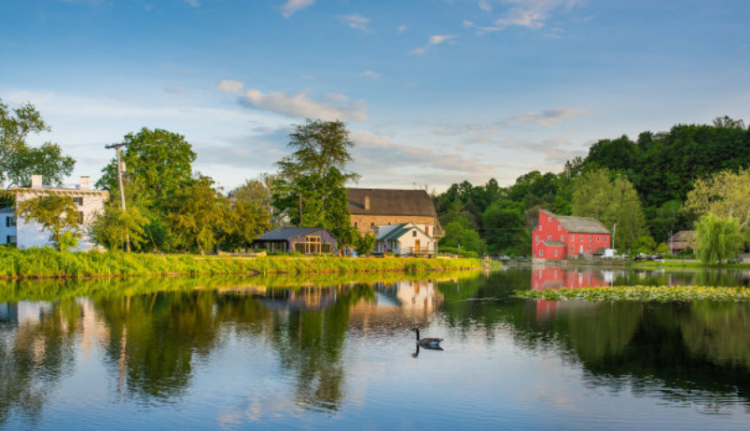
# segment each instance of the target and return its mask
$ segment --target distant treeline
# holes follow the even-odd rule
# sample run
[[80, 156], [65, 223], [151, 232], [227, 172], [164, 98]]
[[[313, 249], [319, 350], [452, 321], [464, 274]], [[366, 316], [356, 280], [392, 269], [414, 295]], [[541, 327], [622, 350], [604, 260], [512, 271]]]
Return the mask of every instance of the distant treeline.
[[641, 132], [635, 142], [625, 135], [616, 139], [603, 139], [593, 144], [585, 158], [578, 157], [566, 163], [563, 171], [558, 174], [533, 171], [521, 176], [510, 187], [500, 187], [493, 178], [487, 184], [475, 186], [466, 181], [453, 185], [444, 193], [432, 195], [446, 235], [442, 245], [451, 246], [461, 243], [462, 247], [480, 252], [519, 254], [529, 254], [531, 246], [530, 230], [536, 225], [539, 208], [548, 209], [560, 215], [593, 215], [585, 212], [582, 191], [594, 172], [603, 172], [613, 181], [628, 183], [619, 196], [621, 202], [631, 184], [637, 194], [636, 204], [642, 208], [645, 224], [632, 233], [632, 240], [623, 245], [630, 247], [666, 242], [671, 232], [693, 229], [697, 215], [684, 210], [684, 204], [697, 179], [709, 178], [722, 171], [737, 172], [750, 166], [750, 131], [741, 120], [724, 117], [715, 119], [712, 125], [676, 125], [668, 132]]

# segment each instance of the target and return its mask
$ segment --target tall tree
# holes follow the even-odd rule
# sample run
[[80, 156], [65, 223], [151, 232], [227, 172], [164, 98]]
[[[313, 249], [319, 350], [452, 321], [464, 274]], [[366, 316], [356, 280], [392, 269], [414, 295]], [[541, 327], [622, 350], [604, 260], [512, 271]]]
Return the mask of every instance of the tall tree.
[[351, 245], [354, 238], [351, 231], [346, 186], [347, 181], [356, 180], [359, 176], [355, 173], [346, 171], [347, 166], [353, 159], [349, 152], [354, 145], [343, 122], [328, 122], [317, 120], [307, 120], [307, 124], [295, 126], [290, 136], [289, 146], [294, 152], [277, 163], [280, 170], [280, 179], [276, 184], [274, 196], [274, 206], [279, 212], [288, 214], [293, 224], [306, 227], [326, 227], [337, 236], [341, 245]]
[[738, 220], [740, 229], [745, 230], [750, 226], [750, 168], [735, 173], [731, 171], [723, 171], [715, 175], [703, 178], [696, 181], [694, 188], [688, 195], [685, 210], [696, 217], [711, 213], [721, 218], [733, 217]]
[[60, 185], [63, 179], [71, 174], [75, 164], [75, 160], [69, 156], [63, 155], [59, 145], [48, 142], [37, 148], [29, 146], [26, 140], [30, 134], [40, 134], [51, 130], [34, 106], [28, 103], [17, 108], [11, 110], [0, 100], [0, 186], [10, 185], [23, 186], [29, 186], [31, 174], [41, 174], [45, 184]]

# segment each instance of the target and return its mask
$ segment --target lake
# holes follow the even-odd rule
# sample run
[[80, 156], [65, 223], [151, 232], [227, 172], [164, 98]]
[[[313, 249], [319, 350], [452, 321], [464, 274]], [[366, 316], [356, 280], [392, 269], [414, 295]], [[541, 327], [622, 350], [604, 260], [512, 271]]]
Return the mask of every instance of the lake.
[[[146, 278], [76, 282], [37, 281], [0, 283], [0, 429], [128, 429], [270, 429], [382, 430], [533, 429], [537, 430], [750, 429], [750, 305], [742, 303], [600, 303], [531, 301], [513, 298], [514, 289], [615, 284], [651, 284], [748, 285], [749, 273], [728, 271], [645, 271], [512, 266], [488, 273], [397, 275], [282, 277]], [[443, 351], [416, 349], [414, 327], [419, 327], [424, 337], [443, 337]]]

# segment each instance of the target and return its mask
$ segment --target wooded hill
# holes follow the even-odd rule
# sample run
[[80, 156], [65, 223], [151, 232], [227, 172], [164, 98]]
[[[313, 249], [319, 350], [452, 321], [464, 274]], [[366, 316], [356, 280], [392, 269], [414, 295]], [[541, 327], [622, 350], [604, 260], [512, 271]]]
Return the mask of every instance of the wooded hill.
[[[475, 186], [466, 181], [453, 185], [444, 193], [432, 195], [446, 234], [441, 245], [451, 247], [462, 243], [462, 248], [491, 253], [528, 254], [531, 246], [530, 231], [535, 226], [538, 209], [544, 208], [561, 215], [581, 215], [581, 205], [574, 205], [577, 195], [582, 200], [582, 191], [592, 172], [605, 172], [615, 185], [616, 180], [633, 185], [645, 219], [645, 226], [635, 233], [632, 242], [623, 245], [636, 248], [646, 243], [666, 242], [671, 232], [692, 228], [697, 216], [682, 209], [697, 179], [708, 178], [723, 171], [737, 172], [750, 166], [750, 131], [741, 120], [723, 117], [715, 119], [712, 125], [676, 125], [667, 132], [642, 132], [635, 141], [624, 135], [616, 139], [603, 139], [593, 144], [585, 158], [576, 158], [567, 162], [563, 171], [558, 174], [533, 171], [519, 177], [512, 186], [501, 188], [493, 178], [487, 184]], [[619, 199], [623, 200], [629, 186], [625, 184]]]

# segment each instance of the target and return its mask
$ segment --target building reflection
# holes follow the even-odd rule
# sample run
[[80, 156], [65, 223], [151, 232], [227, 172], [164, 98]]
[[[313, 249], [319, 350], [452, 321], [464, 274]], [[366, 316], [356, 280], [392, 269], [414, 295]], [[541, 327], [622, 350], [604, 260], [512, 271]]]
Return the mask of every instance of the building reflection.
[[[532, 290], [539, 290], [569, 288], [574, 289], [586, 287], [593, 287], [608, 286], [612, 284], [614, 277], [613, 271], [609, 270], [578, 270], [559, 267], [535, 266], [531, 272], [531, 286]], [[571, 302], [562, 303], [555, 301], [538, 300], [536, 302], [537, 320], [543, 320], [549, 318], [557, 311], [559, 307], [575, 307], [586, 306], [586, 304], [582, 304]]]

